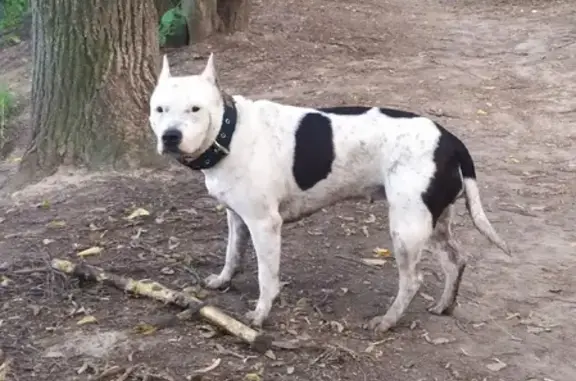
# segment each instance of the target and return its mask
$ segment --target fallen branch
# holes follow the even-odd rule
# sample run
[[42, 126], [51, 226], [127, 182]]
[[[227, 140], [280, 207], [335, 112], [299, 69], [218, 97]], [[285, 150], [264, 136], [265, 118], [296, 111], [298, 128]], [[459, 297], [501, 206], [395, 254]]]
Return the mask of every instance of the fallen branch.
[[99, 282], [137, 295], [144, 296], [169, 304], [173, 304], [186, 309], [177, 315], [179, 320], [190, 319], [197, 313], [207, 321], [248, 343], [254, 349], [260, 352], [264, 352], [271, 347], [272, 339], [268, 336], [259, 333], [255, 330], [230, 316], [215, 306], [206, 305], [200, 300], [190, 295], [169, 289], [157, 282], [149, 280], [137, 280], [109, 273], [97, 267], [83, 263], [75, 264], [67, 260], [53, 259], [51, 263], [52, 268], [72, 276], [86, 280]]

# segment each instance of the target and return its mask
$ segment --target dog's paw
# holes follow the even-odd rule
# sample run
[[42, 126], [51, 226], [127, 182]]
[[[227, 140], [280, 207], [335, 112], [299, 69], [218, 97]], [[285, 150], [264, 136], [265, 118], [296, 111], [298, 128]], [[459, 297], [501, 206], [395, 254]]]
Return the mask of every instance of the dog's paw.
[[367, 323], [367, 328], [374, 331], [381, 332], [386, 332], [392, 328], [395, 324], [396, 323], [392, 321], [384, 316], [377, 316], [373, 318], [372, 318], [368, 324]]
[[435, 315], [442, 315], [444, 311], [444, 306], [437, 304], [433, 304], [427, 308], [427, 311], [432, 314]]
[[446, 306], [442, 304], [438, 303], [434, 304], [427, 308], [428, 312], [434, 315], [443, 316], [441, 315], [447, 316], [452, 315], [456, 306], [456, 303], [452, 303], [451, 305]]
[[261, 328], [266, 317], [261, 313], [256, 310], [252, 311], [250, 311], [245, 314], [245, 318], [249, 323], [250, 325], [254, 327]]
[[213, 274], [204, 279], [204, 284], [206, 288], [214, 289], [218, 289], [221, 288], [229, 283], [230, 280], [223, 277], [219, 275]]

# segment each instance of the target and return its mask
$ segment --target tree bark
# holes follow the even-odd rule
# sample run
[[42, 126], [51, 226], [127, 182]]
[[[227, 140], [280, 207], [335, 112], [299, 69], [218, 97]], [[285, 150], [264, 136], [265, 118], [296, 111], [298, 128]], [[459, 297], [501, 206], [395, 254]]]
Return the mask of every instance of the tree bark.
[[187, 17], [191, 40], [198, 42], [215, 33], [228, 33], [228, 34], [246, 29], [249, 23], [249, 17], [250, 7], [249, 0], [183, 0], [182, 3], [183, 10]]
[[127, 0], [119, 1], [97, 0], [86, 1], [66, 0], [32, 0], [33, 26], [32, 141], [22, 160], [21, 172], [26, 172], [31, 178], [52, 173], [62, 164], [97, 169], [109, 167], [120, 169], [139, 166], [155, 166], [162, 162], [154, 152], [152, 134], [147, 120], [149, 95], [154, 86], [160, 58], [157, 35], [157, 12], [153, 0]]
[[218, 0], [218, 14], [222, 20], [221, 29], [220, 31], [224, 33], [231, 33], [244, 30], [248, 27], [250, 7], [249, 0]]
[[154, 0], [155, 6], [158, 13], [159, 18], [161, 18], [164, 14], [166, 12], [173, 7], [177, 6], [179, 2], [180, 1], [172, 0]]
[[198, 42], [203, 40], [207, 37], [217, 32], [220, 27], [221, 21], [217, 13], [217, 0], [182, 0], [182, 9], [187, 18], [188, 27], [191, 41]]

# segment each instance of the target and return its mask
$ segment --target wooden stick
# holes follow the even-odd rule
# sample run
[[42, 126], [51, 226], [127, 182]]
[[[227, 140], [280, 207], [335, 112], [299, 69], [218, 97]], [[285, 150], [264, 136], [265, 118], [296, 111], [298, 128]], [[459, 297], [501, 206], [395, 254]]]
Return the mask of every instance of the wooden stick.
[[109, 273], [97, 267], [83, 263], [75, 264], [69, 261], [60, 259], [52, 259], [51, 264], [52, 269], [86, 280], [99, 282], [137, 295], [144, 296], [163, 302], [178, 305], [186, 310], [177, 315], [179, 320], [190, 319], [196, 311], [207, 321], [248, 343], [254, 349], [260, 352], [264, 352], [272, 346], [272, 338], [262, 334], [230, 316], [215, 306], [206, 305], [199, 299], [181, 292], [172, 290], [155, 281], [147, 280], [137, 280]]

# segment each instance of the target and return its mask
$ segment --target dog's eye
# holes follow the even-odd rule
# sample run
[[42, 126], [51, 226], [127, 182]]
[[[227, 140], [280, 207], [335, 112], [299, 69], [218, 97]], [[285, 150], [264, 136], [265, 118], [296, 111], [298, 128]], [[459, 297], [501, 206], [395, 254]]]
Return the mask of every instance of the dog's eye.
[[191, 109], [192, 112], [197, 112], [201, 109], [199, 107], [195, 106], [194, 105]]
[[156, 109], [156, 110], [158, 113], [162, 113], [164, 111], [162, 107], [160, 106], [159, 105]]

